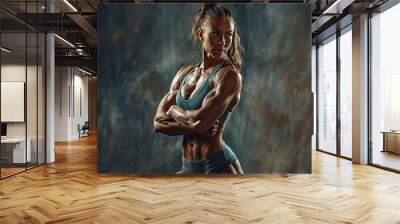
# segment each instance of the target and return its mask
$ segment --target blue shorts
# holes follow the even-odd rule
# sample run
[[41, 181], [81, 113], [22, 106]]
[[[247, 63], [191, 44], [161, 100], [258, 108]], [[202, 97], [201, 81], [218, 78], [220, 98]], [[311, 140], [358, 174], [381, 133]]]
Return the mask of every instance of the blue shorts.
[[186, 174], [200, 174], [219, 173], [223, 173], [223, 171], [237, 159], [235, 154], [230, 147], [225, 144], [223, 149], [215, 153], [206, 159], [200, 160], [188, 160], [183, 157], [182, 160], [182, 171]]

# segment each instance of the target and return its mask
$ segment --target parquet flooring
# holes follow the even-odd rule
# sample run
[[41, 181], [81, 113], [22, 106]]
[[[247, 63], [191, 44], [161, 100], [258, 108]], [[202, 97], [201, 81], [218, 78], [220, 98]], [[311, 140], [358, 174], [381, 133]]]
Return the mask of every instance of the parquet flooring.
[[10, 168], [6, 167], [8, 168], [1, 168], [1, 173], [2, 177], [6, 177], [14, 174], [25, 170], [25, 167], [21, 168], [23, 167], [19, 168], [21, 167], [15, 168]]
[[374, 223], [400, 223], [400, 175], [368, 166], [354, 165], [349, 161], [318, 152], [313, 152], [313, 175], [260, 175], [237, 177], [206, 177], [142, 176], [123, 174], [98, 174], [96, 170], [96, 138], [90, 137], [77, 141], [56, 145], [56, 163], [42, 166], [0, 181], [0, 223]]

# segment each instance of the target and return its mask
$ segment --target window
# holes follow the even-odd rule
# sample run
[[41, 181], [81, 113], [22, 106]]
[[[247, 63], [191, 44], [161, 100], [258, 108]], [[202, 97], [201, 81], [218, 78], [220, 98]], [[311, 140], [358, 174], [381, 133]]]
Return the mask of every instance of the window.
[[382, 166], [393, 169], [400, 170], [400, 149], [400, 136], [400, 126], [400, 65], [399, 61], [400, 43], [400, 31], [397, 24], [400, 20], [400, 4], [399, 4], [379, 14], [374, 14], [371, 20], [371, 100], [371, 117], [372, 163], [376, 165]]
[[318, 50], [318, 98], [318, 143], [317, 147], [321, 150], [332, 153], [336, 153], [336, 91], [336, 76], [337, 78], [336, 69], [336, 36], [333, 36], [324, 43], [320, 44]]
[[340, 154], [345, 157], [352, 158], [352, 37], [351, 26], [349, 26], [343, 30], [340, 39], [340, 123]]

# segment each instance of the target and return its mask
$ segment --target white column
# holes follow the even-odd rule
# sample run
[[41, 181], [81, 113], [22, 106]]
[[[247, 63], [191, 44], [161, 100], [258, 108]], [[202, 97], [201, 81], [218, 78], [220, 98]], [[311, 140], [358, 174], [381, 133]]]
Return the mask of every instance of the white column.
[[352, 93], [353, 97], [352, 102], [352, 162], [359, 164], [367, 164], [368, 160], [368, 86], [368, 65], [367, 61], [368, 51], [368, 42], [367, 38], [368, 32], [368, 15], [362, 15], [354, 19], [353, 18], [352, 31], [353, 31], [352, 38], [352, 65], [353, 63], [352, 70], [353, 74], [352, 83]]
[[311, 87], [312, 85], [313, 104], [313, 132], [311, 140], [312, 142], [312, 150], [316, 150], [316, 104], [317, 106], [316, 97], [316, 62], [316, 46], [314, 45], [312, 45], [311, 57], [312, 59], [312, 67], [311, 65], [312, 70], [311, 75], [312, 73], [312, 79], [311, 77], [312, 82]]
[[[55, 161], [55, 147], [54, 143], [55, 127], [55, 49], [54, 34], [50, 33], [46, 35], [46, 59], [47, 63], [46, 70], [46, 104], [47, 104], [46, 109], [46, 153], [46, 163], [51, 163]], [[46, 7], [48, 8], [47, 12], [54, 12], [54, 7], [51, 1], [47, 1]]]

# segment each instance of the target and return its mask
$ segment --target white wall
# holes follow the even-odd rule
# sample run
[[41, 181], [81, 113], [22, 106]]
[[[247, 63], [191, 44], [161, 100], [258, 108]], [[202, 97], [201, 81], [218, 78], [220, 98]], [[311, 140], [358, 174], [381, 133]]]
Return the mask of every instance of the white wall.
[[69, 82], [70, 79], [67, 67], [56, 67], [55, 70], [55, 141], [68, 141], [68, 123], [67, 125], [69, 115], [68, 112], [69, 103], [68, 102], [69, 98], [68, 94]]
[[[85, 121], [88, 121], [88, 77], [86, 76], [81, 76], [84, 74], [77, 70], [75, 70], [74, 81], [73, 86], [74, 84], [74, 93], [73, 91], [74, 97], [73, 95], [74, 101], [74, 110], [72, 122], [72, 130], [71, 135], [75, 137], [78, 137], [78, 127], [77, 129], [78, 124], [83, 125]], [[78, 71], [78, 76], [77, 74]]]
[[56, 67], [55, 102], [55, 121], [56, 125], [55, 138], [56, 141], [67, 141], [77, 139], [79, 135], [78, 130], [78, 124], [83, 125], [88, 119], [88, 78], [81, 72], [75, 68], [69, 67]]
[[[27, 71], [28, 83], [31, 88], [27, 88], [27, 110], [28, 130], [28, 137], [30, 137], [29, 133], [36, 132], [36, 122], [37, 118], [36, 111], [37, 104], [36, 93], [36, 66], [31, 66], [27, 65]], [[6, 64], [1, 66], [1, 81], [8, 82], [12, 81], [25, 82], [26, 70], [25, 63], [24, 65], [14, 64]], [[7, 137], [25, 137], [25, 122], [7, 122]], [[32, 131], [30, 131], [29, 127], [33, 127]], [[39, 68], [39, 73], [41, 73], [41, 68]], [[7, 108], [2, 108], [3, 111]]]
[[[8, 65], [2, 65], [1, 68], [1, 81], [20, 81], [25, 82], [25, 64], [23, 65], [14, 64], [10, 64]], [[28, 66], [28, 71], [32, 69], [33, 68]]]
[[[18, 81], [25, 82], [25, 77], [26, 73], [25, 68], [26, 70], [25, 65], [11, 64], [9, 65], [2, 65], [1, 68], [1, 81]], [[7, 123], [7, 137], [25, 137], [25, 123], [23, 122], [10, 122], [12, 123]], [[31, 67], [28, 67], [28, 71], [31, 70]], [[1, 108], [1, 110], [5, 110], [7, 108]]]

